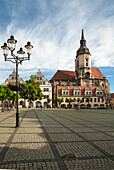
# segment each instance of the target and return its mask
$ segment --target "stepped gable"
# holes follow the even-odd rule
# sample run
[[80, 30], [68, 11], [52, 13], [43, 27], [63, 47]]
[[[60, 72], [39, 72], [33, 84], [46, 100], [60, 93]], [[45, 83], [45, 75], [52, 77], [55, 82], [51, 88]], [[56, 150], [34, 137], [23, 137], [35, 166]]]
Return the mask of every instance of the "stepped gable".
[[73, 81], [71, 80], [75, 81], [75, 72], [73, 71], [62, 70], [58, 70], [55, 74], [50, 81], [53, 80], [70, 80]]
[[94, 78], [102, 79], [105, 78], [99, 69], [97, 68], [92, 67], [91, 69], [91, 73], [92, 73]]

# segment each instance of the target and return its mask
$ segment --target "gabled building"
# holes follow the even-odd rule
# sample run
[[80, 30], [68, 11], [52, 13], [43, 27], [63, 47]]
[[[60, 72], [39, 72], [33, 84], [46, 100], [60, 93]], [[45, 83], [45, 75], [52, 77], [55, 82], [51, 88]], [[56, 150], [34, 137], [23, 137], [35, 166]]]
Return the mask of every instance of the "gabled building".
[[[76, 91], [77, 95], [80, 95], [80, 98], [87, 98], [87, 97], [91, 98], [90, 94], [91, 92], [92, 97], [96, 98], [95, 100], [101, 101], [102, 100], [97, 98], [102, 97], [102, 99], [103, 103], [98, 103], [99, 104], [102, 106], [106, 106], [105, 101], [106, 99], [107, 101], [107, 94], [111, 93], [110, 92], [110, 84], [109, 84], [107, 79], [106, 78], [101, 72], [98, 68], [91, 67], [91, 55], [89, 50], [86, 45], [86, 41], [84, 37], [84, 32], [82, 28], [82, 33], [80, 43], [80, 47], [77, 51], [76, 53], [75, 66], [75, 71], [62, 70], [58, 70], [55, 74], [51, 79], [50, 81], [52, 85], [52, 96], [53, 102], [56, 106], [56, 97], [60, 97], [60, 95], [61, 93], [62, 95], [61, 97], [64, 98], [67, 96], [67, 98], [74, 98], [73, 93], [71, 93], [71, 89], [75, 89], [73, 90]], [[65, 94], [63, 94], [60, 92], [59, 91], [64, 89], [65, 87], [67, 90]], [[91, 103], [93, 104], [90, 106], [95, 106], [93, 105], [97, 103]], [[102, 90], [102, 95], [100, 94], [101, 92]], [[94, 100], [93, 98], [93, 100], [91, 99], [93, 102]], [[65, 98], [64, 100], [65, 103]], [[84, 90], [84, 94], [83, 92]]]
[[52, 106], [52, 100], [48, 105], [47, 101], [48, 97], [50, 99], [52, 99], [52, 87], [51, 83], [47, 80], [41, 72], [39, 69], [36, 75], [37, 76], [37, 80], [36, 81], [41, 83], [40, 87], [44, 96], [42, 100], [40, 100], [34, 101], [34, 106], [37, 107], [41, 107], [39, 106], [46, 107], [49, 105]]
[[[4, 85], [7, 85], [8, 83], [12, 83], [16, 84], [16, 73], [15, 68], [13, 71], [6, 80], [5, 79]], [[20, 76], [18, 73], [18, 83], [23, 83], [24, 81]]]

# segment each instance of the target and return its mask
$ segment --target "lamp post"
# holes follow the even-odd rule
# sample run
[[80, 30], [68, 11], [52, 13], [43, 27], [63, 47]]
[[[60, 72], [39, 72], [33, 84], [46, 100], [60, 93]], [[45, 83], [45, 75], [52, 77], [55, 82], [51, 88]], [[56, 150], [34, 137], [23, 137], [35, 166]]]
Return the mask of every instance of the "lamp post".
[[[16, 127], [17, 127], [21, 126], [19, 124], [19, 119], [18, 104], [18, 93], [19, 89], [18, 80], [18, 64], [22, 64], [22, 62], [26, 60], [30, 60], [31, 51], [33, 47], [30, 42], [27, 42], [27, 45], [25, 45], [27, 56], [26, 58], [25, 55], [24, 57], [25, 53], [21, 47], [19, 51], [17, 51], [17, 55], [16, 55], [12, 52], [15, 50], [16, 46], [17, 40], [15, 40], [13, 35], [11, 35], [11, 36], [7, 41], [7, 43], [4, 43], [4, 45], [0, 47], [3, 49], [3, 54], [5, 58], [5, 61], [11, 61], [11, 62], [16, 64]], [[11, 53], [11, 57], [8, 57], [8, 53], [10, 49]], [[8, 47], [7, 45], [8, 42]]]

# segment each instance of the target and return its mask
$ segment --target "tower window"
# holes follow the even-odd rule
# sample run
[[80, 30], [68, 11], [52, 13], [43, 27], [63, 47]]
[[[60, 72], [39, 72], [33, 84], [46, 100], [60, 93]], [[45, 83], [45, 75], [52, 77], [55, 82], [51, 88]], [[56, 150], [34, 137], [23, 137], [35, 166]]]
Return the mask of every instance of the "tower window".
[[88, 58], [86, 58], [86, 66], [88, 66]]
[[79, 68], [79, 61], [77, 61], [77, 68]]

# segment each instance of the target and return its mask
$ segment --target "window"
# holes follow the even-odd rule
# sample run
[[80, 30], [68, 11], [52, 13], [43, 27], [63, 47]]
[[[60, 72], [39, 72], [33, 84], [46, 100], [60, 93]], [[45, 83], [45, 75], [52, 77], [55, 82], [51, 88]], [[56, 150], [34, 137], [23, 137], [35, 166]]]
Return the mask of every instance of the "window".
[[90, 98], [90, 102], [92, 102], [92, 98]]
[[82, 98], [83, 103], [84, 102], [84, 98]]
[[103, 90], [101, 86], [98, 86], [96, 89], [96, 94], [99, 95], [103, 95]]
[[69, 95], [69, 88], [67, 86], [63, 86], [62, 91], [62, 95]]
[[49, 89], [48, 88], [44, 88], [44, 91], [49, 91]]
[[37, 77], [37, 80], [39, 80], [39, 77]]
[[79, 103], [80, 99], [79, 97], [77, 101], [78, 101]]
[[43, 85], [45, 85], [45, 82], [43, 82]]
[[40, 80], [42, 80], [42, 77], [40, 77]]
[[100, 102], [100, 98], [98, 98], [98, 102]]
[[86, 66], [88, 66], [88, 58], [86, 58]]
[[80, 95], [81, 94], [81, 90], [79, 86], [75, 86], [73, 90], [73, 94], [76, 95]]
[[49, 97], [49, 95], [44, 95], [44, 99], [50, 98]]
[[104, 102], [104, 98], [102, 98], [102, 102]]
[[79, 68], [79, 61], [77, 61], [77, 68]]
[[90, 86], [87, 85], [85, 89], [85, 95], [91, 95], [92, 94], [92, 90]]
[[11, 78], [14, 79], [14, 77]]
[[94, 102], [96, 102], [96, 98], [94, 98]]

